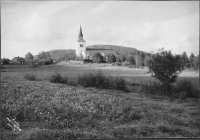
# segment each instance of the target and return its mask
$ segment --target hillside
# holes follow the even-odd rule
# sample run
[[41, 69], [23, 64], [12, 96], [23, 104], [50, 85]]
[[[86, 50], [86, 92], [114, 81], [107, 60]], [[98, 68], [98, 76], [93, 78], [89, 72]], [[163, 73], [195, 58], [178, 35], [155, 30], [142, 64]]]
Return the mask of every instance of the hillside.
[[[49, 52], [50, 55], [53, 60], [56, 61], [60, 60], [62, 58], [67, 54], [75, 54], [75, 50], [69, 49], [60, 49], [56, 50], [51, 50], [46, 52]], [[38, 59], [38, 55], [34, 55], [34, 59]]]
[[[132, 55], [133, 55], [139, 52], [139, 53], [143, 51], [136, 50], [138, 49], [128, 47], [113, 45], [90, 45], [92, 46], [87, 46], [87, 48], [104, 49], [112, 49], [115, 51], [111, 51], [116, 55], [123, 55], [127, 56], [131, 54]], [[56, 61], [61, 59], [62, 58], [67, 54], [75, 54], [75, 50], [69, 49], [58, 49], [60, 50], [55, 50], [47, 51], [50, 53], [51, 57], [52, 58]], [[112, 52], [108, 50], [107, 53], [108, 53]], [[146, 54], [146, 52], [142, 52], [145, 54]]]
[[140, 51], [134, 48], [127, 47], [114, 45], [90, 45], [92, 46], [88, 46], [87, 48], [91, 48], [100, 49], [98, 48], [107, 49], [113, 49], [116, 56], [118, 54], [119, 55], [123, 55], [127, 56], [131, 54], [136, 54], [134, 53], [140, 52]]
[[48, 51], [51, 56], [52, 59], [56, 61], [62, 58], [67, 54], [73, 54], [71, 53], [75, 54], [75, 50], [69, 49], [60, 49], [58, 50], [54, 50]]

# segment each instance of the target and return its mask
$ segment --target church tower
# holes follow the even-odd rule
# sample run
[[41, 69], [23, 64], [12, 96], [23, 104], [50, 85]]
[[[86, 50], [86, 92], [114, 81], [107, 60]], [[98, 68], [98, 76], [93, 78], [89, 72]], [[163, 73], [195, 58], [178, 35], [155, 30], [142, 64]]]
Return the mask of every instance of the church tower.
[[82, 29], [80, 25], [80, 31], [78, 37], [78, 41], [76, 43], [76, 54], [79, 58], [80, 57], [86, 58], [86, 42], [83, 38]]

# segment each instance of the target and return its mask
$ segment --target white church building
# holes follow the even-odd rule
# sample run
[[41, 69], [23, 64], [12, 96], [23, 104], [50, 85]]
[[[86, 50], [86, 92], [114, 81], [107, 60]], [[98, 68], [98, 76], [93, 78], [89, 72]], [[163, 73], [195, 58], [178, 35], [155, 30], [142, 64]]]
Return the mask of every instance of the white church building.
[[81, 26], [80, 25], [80, 29], [77, 42], [76, 43], [76, 56], [81, 57], [83, 57], [85, 59], [91, 59], [93, 54], [97, 52], [101, 53], [103, 56], [107, 53], [113, 53], [114, 50], [112, 49], [103, 49], [87, 48], [86, 46], [86, 42], [83, 38], [83, 35]]
[[76, 43], [76, 54], [79, 58], [80, 57], [86, 58], [86, 42], [83, 38], [82, 29], [80, 26], [80, 31], [78, 37], [78, 41]]

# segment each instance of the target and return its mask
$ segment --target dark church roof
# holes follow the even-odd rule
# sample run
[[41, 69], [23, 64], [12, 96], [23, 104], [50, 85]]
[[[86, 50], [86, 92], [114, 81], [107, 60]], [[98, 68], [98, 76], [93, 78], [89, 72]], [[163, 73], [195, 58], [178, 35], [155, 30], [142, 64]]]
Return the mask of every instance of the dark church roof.
[[103, 49], [99, 48], [100, 49], [92, 48], [86, 48], [86, 51], [101, 51], [112, 50], [114, 49], [107, 49], [101, 48]]
[[111, 49], [107, 49], [101, 48], [103, 49], [99, 48], [100, 49], [92, 48], [86, 48], [86, 54], [91, 56], [96, 53], [104, 53], [105, 55], [108, 54], [113, 54], [117, 55], [115, 51], [116, 50]]

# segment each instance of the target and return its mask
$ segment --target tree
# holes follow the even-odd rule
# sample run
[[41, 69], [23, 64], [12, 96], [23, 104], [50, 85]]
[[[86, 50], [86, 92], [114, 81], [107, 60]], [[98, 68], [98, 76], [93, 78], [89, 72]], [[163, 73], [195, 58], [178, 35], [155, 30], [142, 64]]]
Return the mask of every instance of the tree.
[[46, 59], [47, 57], [45, 52], [43, 51], [39, 53], [38, 58], [41, 59]]
[[127, 60], [131, 65], [135, 65], [136, 64], [134, 55], [130, 55], [130, 57], [129, 55]]
[[175, 82], [178, 75], [184, 68], [183, 67], [182, 61], [180, 56], [171, 54], [171, 51], [166, 51], [163, 49], [159, 49], [157, 53], [151, 56], [147, 64], [149, 69], [149, 72], [147, 73], [151, 73], [152, 77], [154, 77], [161, 81], [165, 88], [169, 89], [171, 83]]
[[145, 58], [145, 53], [143, 52], [141, 52], [140, 55], [142, 58], [143, 61]]
[[138, 66], [139, 60], [139, 55], [135, 55], [134, 57], [136, 66], [137, 69], [139, 65]]
[[195, 57], [193, 53], [192, 52], [189, 58], [190, 62], [190, 67], [192, 67], [193, 69], [194, 65], [194, 61]]
[[[52, 57], [50, 56], [49, 52], [48, 52], [43, 51], [39, 53], [38, 58], [41, 59], [47, 59], [48, 57], [48, 59]], [[62, 58], [61, 57], [61, 59], [62, 59]]]
[[185, 51], [184, 51], [182, 55], [181, 56], [183, 62], [183, 66], [186, 68], [189, 68], [189, 59]]
[[67, 61], [71, 60], [75, 60], [76, 58], [76, 54], [72, 53], [68, 54], [66, 54], [63, 58], [63, 60]]
[[33, 55], [29, 52], [25, 55], [25, 59], [28, 60], [33, 60]]
[[112, 63], [116, 62], [116, 56], [113, 54], [108, 54], [107, 58], [108, 56], [107, 61], [108, 63]]
[[126, 61], [126, 59], [125, 55], [122, 55], [121, 57], [121, 61], [124, 62]]
[[119, 56], [116, 57], [116, 62], [121, 62], [121, 60]]
[[142, 55], [138, 57], [138, 66], [144, 66], [144, 61], [142, 57]]
[[148, 66], [148, 64], [150, 57], [149, 55], [146, 55], [144, 59], [144, 65], [147, 66]]
[[5, 59], [5, 58], [1, 60], [2, 64], [9, 64], [9, 59]]
[[144, 66], [144, 61], [142, 60], [142, 56], [140, 55], [135, 55], [135, 63], [137, 68], [141, 66]]
[[103, 59], [103, 57], [100, 53], [96, 53], [91, 57], [93, 58], [93, 62], [97, 63], [101, 63]]
[[194, 62], [194, 70], [197, 72], [199, 72], [199, 55], [195, 57]]
[[50, 59], [51, 57], [49, 53], [50, 52], [46, 52], [46, 57]]

